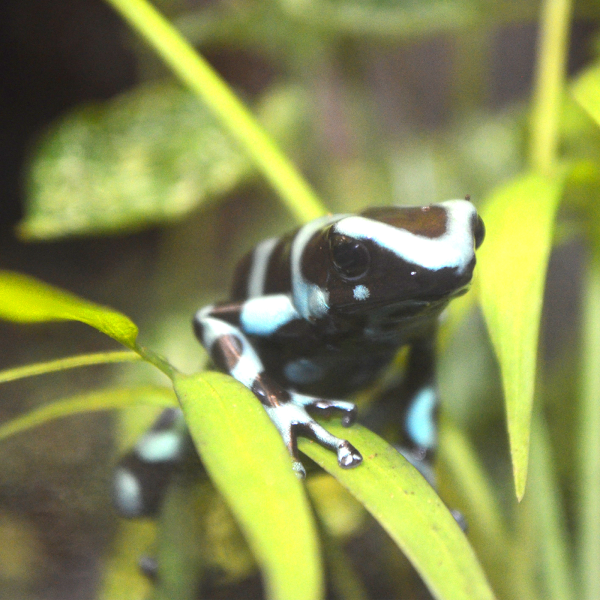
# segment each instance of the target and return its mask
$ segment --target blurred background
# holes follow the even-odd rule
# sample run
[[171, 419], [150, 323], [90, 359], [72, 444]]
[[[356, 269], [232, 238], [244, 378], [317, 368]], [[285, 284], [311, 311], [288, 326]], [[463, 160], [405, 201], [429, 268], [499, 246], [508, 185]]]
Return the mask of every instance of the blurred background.
[[[189, 327], [194, 309], [227, 295], [236, 260], [259, 240], [294, 227], [293, 219], [212, 117], [183, 89], [105, 3], [92, 0], [1, 0], [0, 11], [0, 268], [22, 271], [128, 314], [142, 329], [142, 342], [156, 348], [183, 370], [196, 371], [205, 358]], [[523, 170], [540, 3], [527, 0], [477, 1], [297, 0], [161, 0], [157, 3], [259, 116], [334, 213], [387, 204], [422, 204], [469, 195], [477, 205], [498, 184]], [[59, 421], [0, 443], [0, 597], [14, 599], [88, 599], [100, 597], [110, 548], [121, 525], [109, 498], [110, 471], [115, 461], [115, 414], [89, 414]], [[466, 431], [478, 450], [508, 516], [515, 505], [497, 371], [480, 315], [473, 309], [442, 352], [440, 381], [448, 417]], [[564, 402], [574, 378], [569, 358], [577, 344], [577, 309], [581, 247], [571, 239], [554, 253], [549, 274], [543, 330], [544, 370], [554, 375], [548, 410], [560, 441], [572, 416]], [[339, 534], [369, 598], [429, 597], [391, 542], [357, 509]], [[160, 380], [147, 365], [93, 367], [1, 385], [0, 423], [51, 400], [117, 384]], [[0, 368], [116, 347], [112, 341], [78, 323], [21, 327], [0, 322]], [[569, 57], [569, 74], [575, 74], [597, 56], [599, 7], [592, 1], [576, 3]], [[260, 582], [243, 556], [230, 574], [222, 563], [204, 583], [204, 598], [260, 598]], [[598, 155], [598, 136], [577, 108], [566, 102], [564, 140], [584, 155]], [[559, 463], [568, 497], [568, 463], [572, 442], [565, 441]]]

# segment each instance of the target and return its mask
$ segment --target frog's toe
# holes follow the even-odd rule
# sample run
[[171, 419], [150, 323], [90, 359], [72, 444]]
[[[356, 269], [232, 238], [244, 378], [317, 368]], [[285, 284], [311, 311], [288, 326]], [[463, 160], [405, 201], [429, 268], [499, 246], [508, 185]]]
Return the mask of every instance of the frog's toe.
[[310, 409], [319, 410], [323, 417], [328, 418], [335, 413], [341, 413], [341, 423], [344, 427], [348, 427], [354, 423], [356, 419], [358, 410], [355, 404], [350, 402], [339, 400], [327, 400], [317, 399], [306, 406]]
[[344, 439], [338, 448], [337, 452], [338, 464], [344, 468], [351, 468], [359, 465], [363, 461], [362, 456], [358, 450], [351, 444]]
[[336, 451], [339, 466], [345, 468], [351, 468], [358, 465], [362, 462], [362, 456], [359, 451], [346, 440], [341, 439], [333, 435], [316, 422], [312, 420], [306, 423], [307, 433], [323, 446], [332, 450]]
[[357, 406], [351, 403], [347, 403], [351, 405], [342, 416], [341, 421], [342, 426], [346, 427], [350, 427], [356, 420], [358, 412]]
[[468, 529], [468, 524], [464, 515], [459, 511], [455, 509], [451, 509], [450, 511], [455, 520], [459, 526], [463, 533], [467, 533]]
[[152, 557], [148, 556], [142, 556], [139, 561], [139, 567], [141, 571], [152, 583], [156, 583], [158, 580], [158, 564], [156, 559]]
[[298, 479], [305, 479], [306, 477], [306, 470], [302, 463], [298, 460], [293, 460], [292, 468]]

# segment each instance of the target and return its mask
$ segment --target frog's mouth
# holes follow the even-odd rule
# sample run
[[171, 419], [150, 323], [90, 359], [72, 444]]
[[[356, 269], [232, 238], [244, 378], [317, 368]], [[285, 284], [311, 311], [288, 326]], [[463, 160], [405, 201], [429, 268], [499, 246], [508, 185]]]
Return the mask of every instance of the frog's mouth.
[[367, 315], [379, 321], [384, 321], [392, 323], [400, 322], [418, 316], [429, 316], [436, 312], [440, 312], [450, 301], [467, 293], [471, 282], [449, 293], [437, 295], [429, 295], [419, 298], [404, 299], [394, 302], [384, 299], [380, 301], [369, 300], [362, 304], [353, 303], [340, 305], [335, 308], [335, 312], [352, 317], [362, 315]]

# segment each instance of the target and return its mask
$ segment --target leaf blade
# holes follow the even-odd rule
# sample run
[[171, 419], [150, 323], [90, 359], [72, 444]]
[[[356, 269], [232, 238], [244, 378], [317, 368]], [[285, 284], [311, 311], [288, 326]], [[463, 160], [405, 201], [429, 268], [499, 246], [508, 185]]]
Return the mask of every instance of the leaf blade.
[[482, 214], [488, 233], [486, 239], [479, 252], [479, 296], [487, 326], [500, 366], [506, 405], [509, 436], [516, 493], [519, 500], [523, 497], [527, 476], [531, 419], [535, 380], [538, 339], [546, 269], [551, 249], [554, 222], [563, 188], [564, 174], [551, 178], [532, 173], [522, 176], [495, 191], [485, 205]]
[[495, 597], [466, 538], [454, 519], [437, 494], [412, 465], [393, 447], [366, 428], [356, 425], [349, 429], [328, 422], [327, 428], [334, 434], [347, 439], [363, 453], [363, 464], [353, 469], [345, 470], [338, 467], [335, 454], [308, 440], [300, 439], [299, 448], [332, 475], [358, 499], [380, 523], [406, 555], [417, 570], [433, 595], [439, 600], [490, 600]]
[[22, 323], [26, 323], [73, 320], [87, 324], [102, 332], [131, 349], [135, 349], [138, 328], [128, 317], [113, 309], [88, 301], [29, 276], [16, 272], [0, 270], [0, 319]]
[[594, 120], [600, 126], [600, 65], [596, 65], [588, 69], [584, 70], [582, 74], [576, 79], [571, 88], [571, 92], [578, 103]]
[[118, 388], [103, 390], [75, 396], [46, 404], [23, 415], [0, 425], [0, 441], [54, 420], [82, 413], [123, 408], [139, 403], [164, 407], [177, 406], [170, 389], [153, 386], [141, 386], [134, 388]]
[[316, 529], [302, 485], [293, 473], [290, 458], [278, 434], [261, 405], [249, 391], [230, 377], [213, 371], [189, 377], [178, 374], [175, 377], [175, 389], [181, 402], [194, 443], [213, 482], [226, 499], [256, 556], [264, 574], [268, 598], [291, 600], [316, 600], [322, 596], [322, 578]]

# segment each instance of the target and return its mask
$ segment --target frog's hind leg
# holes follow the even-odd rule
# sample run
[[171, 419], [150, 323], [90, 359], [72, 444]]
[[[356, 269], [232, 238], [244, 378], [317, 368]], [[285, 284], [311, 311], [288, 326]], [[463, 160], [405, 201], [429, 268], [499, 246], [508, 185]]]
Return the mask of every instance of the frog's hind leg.
[[[434, 331], [431, 334], [416, 341], [411, 347], [405, 375], [400, 381], [383, 392], [376, 406], [379, 415], [384, 415], [388, 425], [390, 421], [389, 414], [399, 415], [391, 421], [396, 423], [396, 433], [399, 437], [397, 446], [398, 450], [412, 465], [416, 467], [432, 487], [436, 487], [434, 464], [438, 444], [439, 395], [435, 376]], [[466, 530], [466, 522], [460, 511], [450, 510], [461, 529]], [[377, 416], [373, 421], [377, 423]]]
[[163, 411], [151, 429], [143, 435], [130, 452], [121, 459], [113, 474], [113, 502], [122, 516], [130, 518], [155, 515], [159, 509], [166, 490], [173, 474], [184, 461], [193, 451], [182, 413], [179, 409], [170, 408]]
[[374, 405], [371, 415], [367, 417], [366, 424], [393, 440], [402, 454], [418, 469], [431, 485], [435, 486], [433, 464], [437, 448], [438, 428], [439, 396], [435, 378], [434, 333], [415, 342], [411, 347], [404, 375], [401, 379], [384, 390]]

